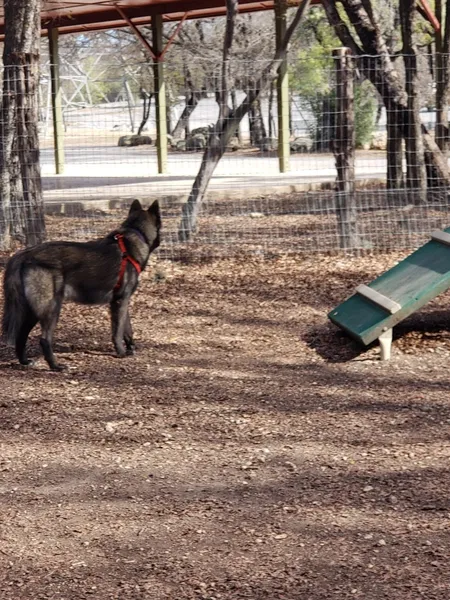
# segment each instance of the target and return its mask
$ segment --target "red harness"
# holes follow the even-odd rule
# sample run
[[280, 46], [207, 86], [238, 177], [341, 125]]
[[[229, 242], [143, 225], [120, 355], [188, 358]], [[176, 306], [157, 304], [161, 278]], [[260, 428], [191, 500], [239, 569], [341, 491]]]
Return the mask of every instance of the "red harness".
[[126, 247], [124, 242], [124, 238], [123, 234], [117, 234], [113, 237], [118, 243], [120, 249], [122, 253], [122, 258], [118, 278], [117, 282], [114, 288], [114, 291], [117, 291], [122, 285], [125, 272], [128, 263], [130, 263], [135, 269], [138, 275], [141, 273], [142, 269], [139, 263], [132, 257], [127, 253]]

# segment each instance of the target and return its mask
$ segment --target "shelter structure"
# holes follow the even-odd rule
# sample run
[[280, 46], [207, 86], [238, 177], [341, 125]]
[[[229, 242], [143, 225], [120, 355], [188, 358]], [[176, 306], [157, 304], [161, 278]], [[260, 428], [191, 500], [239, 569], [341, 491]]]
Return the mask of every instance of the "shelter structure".
[[[54, 127], [55, 165], [57, 174], [64, 173], [64, 136], [59, 69], [58, 39], [61, 34], [74, 34], [130, 26], [153, 59], [156, 104], [158, 173], [166, 173], [167, 166], [166, 96], [164, 78], [164, 56], [185, 20], [216, 17], [226, 15], [226, 0], [42, 0], [41, 21], [41, 33], [49, 39], [52, 87], [52, 107]], [[281, 67], [278, 79], [278, 116], [280, 171], [284, 172], [289, 170], [289, 141], [288, 80], [286, 68]], [[239, 13], [271, 10], [276, 12], [276, 37], [279, 44], [286, 28], [286, 13], [288, 7], [297, 6], [302, 0], [239, 0]], [[170, 39], [165, 43], [163, 36], [163, 23], [175, 23]], [[152, 34], [151, 42], [142, 34], [139, 27], [143, 25], [151, 26]], [[0, 2], [0, 40], [4, 34], [3, 2]], [[321, 0], [313, 0], [316, 4]]]
[[[156, 102], [158, 173], [165, 173], [167, 169], [167, 131], [166, 96], [164, 78], [164, 56], [185, 20], [226, 16], [226, 0], [42, 0], [41, 17], [41, 33], [49, 39], [52, 87], [52, 107], [54, 127], [55, 167], [58, 174], [64, 172], [64, 145], [58, 43], [59, 35], [83, 33], [130, 26], [153, 59]], [[287, 64], [282, 64], [279, 70], [277, 86], [278, 124], [278, 151], [280, 172], [289, 172], [289, 94]], [[299, 5], [302, 0], [238, 0], [240, 13], [245, 13], [270, 10], [275, 12], [276, 18], [275, 32], [277, 45], [280, 44], [286, 30], [287, 9]], [[439, 31], [439, 25], [426, 0], [418, 0], [418, 9], [432, 24], [435, 30]], [[173, 31], [166, 44], [163, 36], [163, 23], [174, 23]], [[5, 28], [3, 5], [4, 0], [0, 0], [0, 41], [3, 37]], [[151, 25], [152, 39], [151, 44], [138, 28], [143, 25]], [[312, 4], [320, 4], [320, 0], [312, 0]]]

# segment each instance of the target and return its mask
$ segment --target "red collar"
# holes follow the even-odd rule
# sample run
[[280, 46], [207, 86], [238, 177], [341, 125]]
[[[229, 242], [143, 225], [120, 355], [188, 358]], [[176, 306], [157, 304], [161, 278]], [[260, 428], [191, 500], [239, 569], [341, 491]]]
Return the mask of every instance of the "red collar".
[[124, 241], [124, 235], [119, 233], [114, 236], [114, 238], [117, 242], [122, 253], [122, 258], [117, 282], [114, 288], [114, 291], [117, 291], [122, 285], [125, 272], [128, 262], [132, 265], [136, 271], [138, 275], [141, 273], [142, 269], [139, 263], [132, 257], [127, 253], [126, 247]]

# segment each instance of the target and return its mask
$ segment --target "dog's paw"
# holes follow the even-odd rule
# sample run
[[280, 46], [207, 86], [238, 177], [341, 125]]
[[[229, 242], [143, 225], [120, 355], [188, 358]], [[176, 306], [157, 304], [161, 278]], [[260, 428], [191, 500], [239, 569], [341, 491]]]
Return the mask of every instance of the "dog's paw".
[[127, 356], [131, 356], [135, 355], [136, 351], [136, 349], [134, 345], [129, 345], [128, 347], [127, 345], [126, 354]]
[[30, 367], [34, 366], [35, 362], [34, 360], [30, 359], [23, 359], [25, 360], [21, 360], [20, 363], [23, 367]]
[[61, 364], [58, 363], [51, 366], [50, 365], [50, 370], [54, 372], [62, 372], [68, 369], [67, 368], [67, 367]]

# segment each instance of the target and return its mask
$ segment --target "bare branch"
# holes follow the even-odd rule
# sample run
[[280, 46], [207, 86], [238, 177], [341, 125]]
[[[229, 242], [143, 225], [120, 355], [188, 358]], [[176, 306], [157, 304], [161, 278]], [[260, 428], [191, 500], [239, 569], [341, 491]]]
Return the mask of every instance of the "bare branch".
[[227, 138], [231, 137], [242, 119], [249, 110], [251, 106], [263, 91], [269, 88], [272, 81], [276, 78], [279, 67], [286, 58], [287, 50], [293, 34], [305, 15], [310, 5], [310, 0], [304, 0], [297, 10], [294, 18], [288, 28], [278, 50], [277, 50], [273, 59], [265, 68], [260, 76], [255, 83], [254, 89], [250, 91], [237, 109], [231, 112], [226, 127], [228, 131]]
[[[231, 111], [223, 105], [227, 101], [228, 81], [224, 80], [224, 88], [221, 92], [221, 112], [202, 159], [200, 169], [194, 182], [188, 199], [182, 210], [182, 216], [178, 232], [179, 241], [187, 241], [195, 231], [199, 210], [210, 180], [218, 163], [225, 152], [228, 142], [237, 129], [240, 121], [249, 111], [262, 92], [268, 88], [277, 75], [278, 69], [286, 58], [287, 50], [293, 34], [308, 10], [311, 0], [303, 0], [296, 13], [281, 43], [272, 60], [263, 70], [261, 74], [256, 80], [252, 89], [246, 96], [240, 106]], [[234, 10], [237, 5], [237, 0], [227, 0], [228, 18], [224, 44], [223, 67], [223, 75], [226, 79], [231, 44], [235, 18]], [[225, 113], [229, 114], [228, 119], [223, 119]]]
[[226, 28], [224, 37], [221, 88], [218, 95], [219, 97], [219, 106], [220, 114], [217, 126], [218, 130], [222, 127], [223, 123], [228, 116], [229, 110], [228, 104], [229, 84], [230, 58], [231, 46], [232, 46], [236, 20], [238, 12], [238, 0], [227, 0], [227, 9]]

